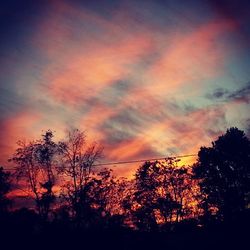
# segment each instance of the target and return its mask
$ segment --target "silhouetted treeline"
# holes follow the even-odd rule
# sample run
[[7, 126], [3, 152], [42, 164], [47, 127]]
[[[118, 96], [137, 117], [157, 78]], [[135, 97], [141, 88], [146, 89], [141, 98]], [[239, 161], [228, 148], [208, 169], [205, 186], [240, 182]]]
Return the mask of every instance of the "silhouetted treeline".
[[[12, 174], [0, 167], [0, 216], [1, 230], [6, 235], [19, 235], [28, 234], [32, 237], [43, 237], [47, 239], [61, 236], [79, 239], [84, 235], [89, 241], [92, 236], [91, 232], [102, 232], [103, 236], [106, 232], [123, 233], [123, 239], [127, 245], [127, 249], [132, 249], [144, 238], [143, 234], [150, 232], [167, 232], [170, 239], [169, 247], [176, 234], [183, 238], [191, 234], [199, 242], [206, 236], [212, 237], [211, 231], [222, 229], [221, 245], [227, 236], [228, 228], [237, 228], [242, 237], [249, 222], [250, 188], [250, 141], [240, 129], [230, 128], [209, 147], [201, 147], [196, 163], [191, 166], [178, 166], [178, 159], [168, 158], [164, 161], [145, 162], [137, 169], [134, 179], [118, 178], [114, 176], [112, 170], [98, 168], [94, 166], [102, 156], [103, 148], [97, 143], [88, 144], [84, 132], [77, 130], [69, 131], [64, 140], [55, 143], [53, 133], [50, 129], [44, 133], [41, 139], [29, 142], [19, 141], [18, 146], [10, 160], [15, 170]], [[15, 199], [11, 199], [19, 189], [29, 191], [29, 198], [33, 199], [35, 207], [15, 209]], [[167, 245], [166, 238], [157, 235], [149, 245], [157, 239], [158, 243], [162, 241]]]

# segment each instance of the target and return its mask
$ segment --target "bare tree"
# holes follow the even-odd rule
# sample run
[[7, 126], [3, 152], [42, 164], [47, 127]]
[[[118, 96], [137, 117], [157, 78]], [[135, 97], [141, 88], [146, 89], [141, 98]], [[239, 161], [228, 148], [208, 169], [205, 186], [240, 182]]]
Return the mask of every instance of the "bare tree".
[[40, 198], [39, 185], [39, 169], [38, 165], [35, 160], [34, 153], [35, 146], [35, 142], [31, 142], [27, 143], [24, 141], [18, 141], [17, 143], [18, 147], [15, 152], [13, 156], [9, 161], [13, 161], [16, 165], [15, 171], [15, 175], [18, 182], [23, 179], [27, 184], [29, 190], [33, 193], [36, 204], [39, 214], [41, 214]]
[[52, 189], [54, 185], [55, 181], [55, 177], [53, 171], [54, 166], [53, 159], [57, 151], [57, 146], [52, 140], [53, 134], [49, 129], [43, 136], [42, 134], [43, 139], [29, 142], [21, 141], [17, 142], [18, 147], [15, 152], [13, 156], [10, 160], [16, 164], [15, 173], [16, 178], [18, 182], [21, 180], [25, 181], [28, 185], [28, 189], [32, 192], [36, 205], [38, 212], [42, 217], [47, 218], [51, 205], [54, 199], [54, 195]]
[[73, 129], [75, 130], [68, 131], [67, 136], [65, 141], [59, 142], [58, 147], [59, 145], [60, 163], [58, 169], [59, 173], [63, 175], [65, 184], [62, 187], [62, 194], [64, 198], [68, 201], [73, 211], [75, 217], [79, 220], [83, 211], [83, 198], [84, 190], [89, 180], [92, 173], [94, 163], [100, 158], [102, 154], [103, 148], [96, 143], [92, 143], [91, 145], [87, 145], [85, 133], [77, 129]]

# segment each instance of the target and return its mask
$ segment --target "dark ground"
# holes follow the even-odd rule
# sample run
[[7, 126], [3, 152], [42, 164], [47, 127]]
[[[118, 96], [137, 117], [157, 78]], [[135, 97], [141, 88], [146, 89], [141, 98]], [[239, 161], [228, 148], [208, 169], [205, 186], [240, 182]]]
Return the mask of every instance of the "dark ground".
[[201, 227], [184, 227], [175, 229], [175, 232], [136, 232], [125, 229], [102, 230], [94, 231], [72, 230], [61, 227], [51, 225], [44, 227], [42, 232], [40, 228], [30, 229], [30, 225], [24, 221], [20, 224], [13, 225], [9, 224], [2, 227], [0, 240], [1, 244], [0, 249], [87, 249], [98, 250], [107, 249], [119, 249], [123, 250], [144, 249], [146, 250], [151, 249], [163, 250], [168, 249], [189, 249], [196, 250], [233, 249], [237, 250], [244, 249], [250, 249], [250, 242], [249, 219], [242, 222], [237, 221], [230, 224], [214, 224], [207, 228]]

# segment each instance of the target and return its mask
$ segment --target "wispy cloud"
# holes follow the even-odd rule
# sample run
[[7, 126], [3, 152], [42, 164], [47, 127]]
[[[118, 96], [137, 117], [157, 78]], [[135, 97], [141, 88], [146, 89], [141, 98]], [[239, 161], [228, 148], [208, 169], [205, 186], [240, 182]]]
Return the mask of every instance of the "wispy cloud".
[[[133, 1], [119, 1], [115, 6], [105, 5], [101, 7], [66, 1], [54, 1], [39, 14], [35, 23], [27, 28], [33, 32], [22, 38], [26, 42], [17, 42], [20, 49], [9, 48], [9, 54], [2, 63], [1, 106], [1, 131], [3, 159], [14, 149], [14, 142], [22, 137], [33, 138], [39, 136], [42, 130], [50, 128], [57, 131], [58, 137], [62, 137], [65, 127], [77, 127], [86, 131], [90, 140], [98, 140], [105, 146], [105, 161], [121, 160], [189, 153], [196, 153], [200, 146], [208, 143], [231, 125], [240, 124], [244, 129], [247, 114], [245, 105], [249, 103], [249, 86], [237, 86], [233, 83], [228, 87], [224, 77], [229, 75], [229, 63], [233, 63], [232, 54], [240, 59], [242, 54], [238, 52], [238, 47], [235, 43], [239, 36], [239, 30], [242, 26], [239, 20], [226, 15], [218, 15], [208, 3], [192, 4], [190, 9], [183, 8], [177, 3], [164, 4], [157, 1], [148, 1], [143, 5]], [[132, 166], [128, 170], [119, 167], [120, 174], [131, 173]], [[242, 117], [234, 110], [241, 109]], [[236, 71], [237, 78], [241, 79], [241, 75]], [[199, 13], [205, 9], [208, 13]]]
[[217, 100], [227, 102], [231, 102], [246, 103], [246, 104], [250, 102], [250, 82], [241, 88], [235, 89], [230, 91], [226, 89], [220, 88], [216, 89], [211, 93], [209, 93], [205, 96], [209, 99], [213, 100]]

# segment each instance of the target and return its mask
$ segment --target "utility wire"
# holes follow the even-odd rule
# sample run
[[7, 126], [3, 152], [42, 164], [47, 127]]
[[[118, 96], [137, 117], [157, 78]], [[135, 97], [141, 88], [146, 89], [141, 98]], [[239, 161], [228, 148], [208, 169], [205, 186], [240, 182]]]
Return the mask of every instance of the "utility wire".
[[[170, 156], [166, 157], [154, 158], [143, 159], [133, 160], [124, 161], [110, 162], [106, 162], [94, 164], [92, 166], [101, 166], [118, 165], [126, 164], [137, 163], [149, 161], [165, 160], [170, 159], [175, 159], [191, 157], [197, 156], [197, 154], [185, 154], [187, 155]], [[14, 169], [10, 168], [4, 168], [4, 170], [11, 171], [15, 170]]]
[[155, 158], [145, 159], [141, 159], [137, 160], [123, 161], [111, 162], [105, 163], [95, 164], [92, 166], [97, 166], [114, 165], [118, 165], [125, 164], [136, 163], [150, 161], [164, 160], [169, 159], [175, 158], [179, 159], [177, 158], [182, 158], [196, 156], [196, 154], [191, 154], [187, 155], [174, 156], [168, 157]]

